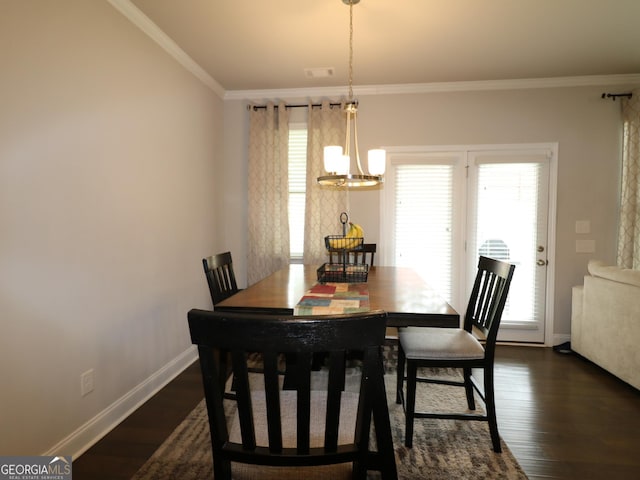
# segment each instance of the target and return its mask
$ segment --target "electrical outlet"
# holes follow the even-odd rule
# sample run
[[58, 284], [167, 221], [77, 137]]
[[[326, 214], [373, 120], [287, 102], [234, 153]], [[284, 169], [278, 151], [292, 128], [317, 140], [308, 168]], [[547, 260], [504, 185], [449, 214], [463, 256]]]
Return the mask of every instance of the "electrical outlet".
[[575, 222], [575, 233], [578, 234], [587, 234], [591, 233], [591, 224], [590, 220], [580, 220]]
[[80, 379], [81, 381], [81, 396], [85, 396], [94, 390], [94, 370], [90, 369], [82, 374]]

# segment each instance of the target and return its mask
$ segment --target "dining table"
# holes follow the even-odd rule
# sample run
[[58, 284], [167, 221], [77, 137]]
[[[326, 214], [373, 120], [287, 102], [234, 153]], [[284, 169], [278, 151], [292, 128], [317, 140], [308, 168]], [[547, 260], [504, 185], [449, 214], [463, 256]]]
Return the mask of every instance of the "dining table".
[[[422, 326], [455, 328], [460, 326], [460, 317], [457, 311], [444, 299], [414, 270], [408, 267], [384, 266], [373, 266], [368, 269], [366, 284], [368, 296], [368, 306], [370, 310], [383, 310], [387, 312], [387, 327]], [[318, 279], [318, 265], [300, 264], [290, 264], [215, 305], [215, 310], [231, 312], [249, 311], [259, 313], [282, 315], [292, 315], [303, 296], [320, 283]]]
[[[319, 281], [319, 265], [290, 264], [215, 305], [215, 310], [230, 312], [248, 312], [278, 315], [295, 315], [307, 299], [319, 301], [338, 298], [338, 304], [346, 298], [348, 303], [358, 300], [367, 310], [384, 310], [387, 314], [387, 336], [394, 327], [419, 326], [456, 328], [460, 323], [460, 316], [417, 272], [408, 267], [374, 266], [368, 268], [366, 282], [360, 280], [349, 285]], [[371, 406], [377, 445], [382, 445], [391, 435], [390, 419], [385, 393], [375, 398]], [[380, 470], [382, 458], [378, 451], [367, 458], [368, 468]], [[295, 388], [295, 381], [285, 374], [283, 389]], [[304, 306], [302, 310], [308, 309], [313, 307]], [[226, 381], [226, 377], [221, 379], [222, 384]]]

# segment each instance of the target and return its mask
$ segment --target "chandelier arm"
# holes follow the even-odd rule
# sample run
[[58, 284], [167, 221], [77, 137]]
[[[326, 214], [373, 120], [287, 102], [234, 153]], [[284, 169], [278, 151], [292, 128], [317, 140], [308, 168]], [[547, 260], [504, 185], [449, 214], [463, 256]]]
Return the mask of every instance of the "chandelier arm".
[[348, 156], [350, 159], [351, 133], [351, 112], [348, 110], [346, 110], [346, 125], [345, 142], [344, 155]]
[[354, 141], [357, 167], [360, 175], [365, 175], [363, 170], [362, 167], [359, 152], [358, 142], [357, 127], [357, 112], [356, 110], [353, 114]]

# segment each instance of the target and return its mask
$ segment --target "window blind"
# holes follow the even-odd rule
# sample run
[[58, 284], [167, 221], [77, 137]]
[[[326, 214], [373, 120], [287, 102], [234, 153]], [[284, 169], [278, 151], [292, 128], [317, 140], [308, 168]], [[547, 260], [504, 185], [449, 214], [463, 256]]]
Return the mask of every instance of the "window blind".
[[542, 163], [478, 163], [477, 168], [477, 210], [474, 228], [475, 232], [475, 252], [517, 264], [516, 271], [503, 316], [503, 321], [533, 322], [543, 314], [536, 309], [544, 306], [544, 302], [539, 300], [544, 294], [544, 284], [535, 281], [537, 249], [539, 243], [538, 232], [545, 229], [539, 222], [547, 220], [538, 218], [538, 199], [540, 198], [541, 178], [546, 178], [540, 174]]
[[450, 302], [452, 294], [452, 266], [453, 235], [452, 231], [453, 213], [454, 165], [418, 164], [400, 164], [395, 169], [395, 200], [394, 213], [395, 219], [394, 232], [395, 254], [394, 264], [400, 266], [410, 266], [420, 273], [430, 285]]
[[301, 258], [303, 255], [304, 243], [304, 225], [306, 185], [307, 137], [307, 129], [305, 124], [303, 127], [299, 126], [290, 125], [289, 134], [288, 166], [289, 194], [289, 221], [290, 243], [290, 254], [291, 258]]

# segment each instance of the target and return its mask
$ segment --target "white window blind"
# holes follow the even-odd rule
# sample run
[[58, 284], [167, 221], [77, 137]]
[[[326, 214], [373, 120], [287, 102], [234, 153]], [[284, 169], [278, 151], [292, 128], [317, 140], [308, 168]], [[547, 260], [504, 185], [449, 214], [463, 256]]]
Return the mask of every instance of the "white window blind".
[[447, 300], [451, 300], [452, 292], [453, 216], [454, 166], [446, 164], [398, 164], [395, 169], [395, 178], [394, 235], [395, 253], [394, 264], [400, 266], [409, 266], [419, 272], [432, 287]]
[[307, 130], [306, 125], [295, 125], [291, 124], [289, 132], [288, 170], [289, 192], [289, 221], [290, 243], [290, 254], [291, 258], [302, 258], [304, 245], [304, 226], [306, 183], [307, 138]]
[[547, 177], [541, 174], [545, 167], [545, 163], [532, 161], [525, 163], [490, 163], [493, 159], [484, 159], [477, 164], [477, 181], [476, 216], [473, 228], [474, 233], [474, 250], [477, 254], [489, 256], [516, 264], [516, 270], [503, 317], [503, 322], [533, 322], [543, 314], [536, 309], [544, 307], [544, 283], [536, 281], [538, 246], [543, 243], [538, 239], [540, 231], [545, 231], [546, 217], [539, 215], [539, 198], [545, 198], [540, 189], [546, 189]]

